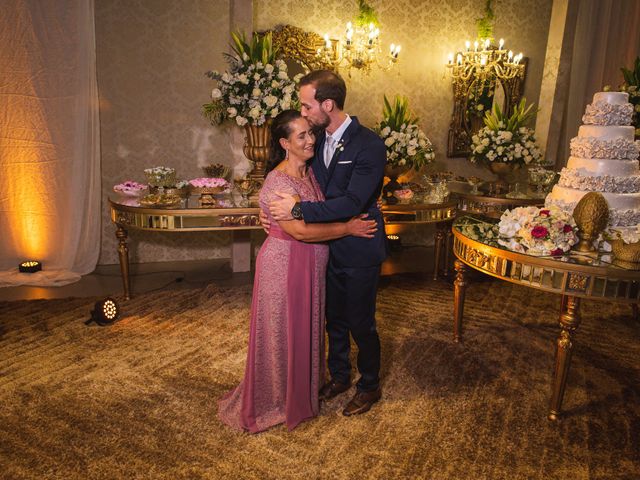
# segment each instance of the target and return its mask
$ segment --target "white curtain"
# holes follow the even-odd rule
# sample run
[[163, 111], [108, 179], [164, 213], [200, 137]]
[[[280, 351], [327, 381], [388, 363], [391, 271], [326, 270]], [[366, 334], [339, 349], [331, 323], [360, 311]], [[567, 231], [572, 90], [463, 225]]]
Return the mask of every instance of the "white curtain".
[[624, 81], [620, 69], [623, 66], [631, 68], [635, 59], [640, 53], [640, 0], [580, 0], [577, 9], [572, 9], [577, 18], [568, 18], [567, 22], [577, 20], [570, 69], [570, 80], [565, 90], [566, 105], [562, 133], [559, 138], [556, 167], [560, 168], [565, 165], [569, 155], [569, 140], [576, 135], [586, 105], [591, 102], [594, 93], [601, 91], [605, 85], [610, 85], [614, 91]]
[[[0, 286], [27, 284], [36, 285], [62, 285], [75, 281], [96, 267], [100, 247], [100, 165], [98, 100], [95, 51], [94, 0], [43, 1], [39, 0], [2, 0], [0, 20]], [[24, 260], [40, 260], [43, 264], [43, 271], [35, 274], [18, 273], [17, 265]]]

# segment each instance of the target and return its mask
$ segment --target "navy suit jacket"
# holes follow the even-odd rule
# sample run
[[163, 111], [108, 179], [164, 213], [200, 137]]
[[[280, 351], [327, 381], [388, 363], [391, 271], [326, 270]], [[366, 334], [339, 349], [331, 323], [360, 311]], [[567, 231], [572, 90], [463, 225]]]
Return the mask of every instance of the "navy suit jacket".
[[359, 123], [357, 117], [351, 117], [352, 121], [346, 130], [337, 146], [328, 169], [324, 163], [323, 153], [326, 136], [324, 130], [319, 134], [311, 167], [325, 196], [325, 202], [301, 202], [304, 221], [310, 223], [345, 221], [362, 213], [368, 213], [370, 218], [377, 220], [378, 229], [372, 239], [348, 236], [329, 242], [332, 261], [341, 266], [348, 267], [365, 267], [379, 265], [386, 257], [387, 251], [383, 217], [377, 205], [383, 182], [386, 159], [386, 148], [379, 136]]

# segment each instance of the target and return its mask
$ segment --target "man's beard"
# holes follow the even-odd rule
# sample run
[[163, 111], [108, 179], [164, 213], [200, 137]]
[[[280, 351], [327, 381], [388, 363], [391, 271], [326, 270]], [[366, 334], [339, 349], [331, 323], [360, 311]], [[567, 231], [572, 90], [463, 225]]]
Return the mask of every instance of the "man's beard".
[[312, 129], [316, 135], [317, 135], [323, 131], [330, 123], [330, 119], [328, 115], [326, 113], [322, 112], [324, 116], [323, 117], [319, 122], [311, 121], [309, 118], [308, 120], [311, 125]]

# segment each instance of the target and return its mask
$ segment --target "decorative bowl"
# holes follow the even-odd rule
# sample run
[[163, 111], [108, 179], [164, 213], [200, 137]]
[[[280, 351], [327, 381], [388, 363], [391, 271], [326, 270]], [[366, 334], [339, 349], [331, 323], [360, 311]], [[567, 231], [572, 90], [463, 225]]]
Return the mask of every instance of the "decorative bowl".
[[[189, 196], [190, 190], [190, 185], [179, 188], [171, 187], [163, 187], [163, 193], [167, 195], [176, 195], [185, 198]], [[154, 194], [158, 194], [160, 187], [154, 186], [149, 186], [149, 193]]]
[[147, 207], [171, 207], [179, 205], [182, 201], [181, 197], [177, 195], [157, 194], [147, 194], [139, 201], [140, 205]]
[[397, 198], [399, 203], [402, 204], [408, 204], [414, 196], [414, 192], [412, 190], [408, 189], [398, 189], [400, 190], [395, 190], [393, 193], [394, 197]]
[[145, 176], [147, 177], [147, 181], [150, 186], [161, 187], [173, 187], [176, 183], [176, 170], [172, 168], [168, 167], [156, 167], [144, 170]]
[[625, 243], [622, 239], [617, 239], [613, 240], [609, 240], [615, 259], [627, 262], [636, 263], [640, 263], [640, 242], [629, 243]]
[[191, 189], [191, 193], [197, 195], [210, 195], [223, 193], [225, 191], [225, 187], [219, 186], [221, 187], [192, 187]]
[[217, 163], [215, 164], [212, 164], [202, 167], [204, 172], [207, 177], [212, 177], [223, 178], [228, 180], [230, 175], [231, 171], [230, 167]]

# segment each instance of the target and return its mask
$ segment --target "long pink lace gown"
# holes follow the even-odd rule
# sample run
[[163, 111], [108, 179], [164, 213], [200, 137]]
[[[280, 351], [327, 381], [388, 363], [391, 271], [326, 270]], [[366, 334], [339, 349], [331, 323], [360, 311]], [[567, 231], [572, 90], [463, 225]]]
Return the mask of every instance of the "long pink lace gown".
[[[255, 433], [284, 422], [290, 430], [306, 419], [316, 416], [319, 411], [318, 392], [324, 378], [324, 318], [325, 274], [328, 257], [328, 245], [299, 242], [285, 233], [270, 215], [271, 230], [257, 257], [253, 291], [248, 352], [244, 378], [236, 388], [223, 396], [219, 403], [219, 418], [229, 426]], [[277, 197], [274, 192], [298, 194], [302, 200], [320, 201], [325, 199], [310, 169], [308, 178], [298, 179], [278, 170], [274, 170], [268, 174], [259, 196], [262, 211], [269, 212], [268, 203]]]

